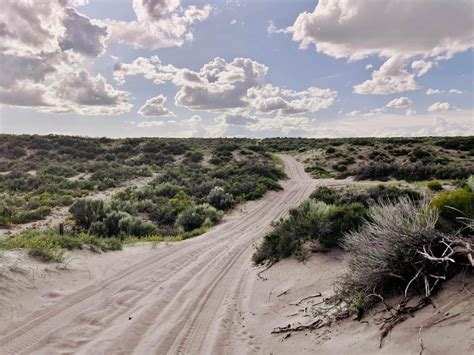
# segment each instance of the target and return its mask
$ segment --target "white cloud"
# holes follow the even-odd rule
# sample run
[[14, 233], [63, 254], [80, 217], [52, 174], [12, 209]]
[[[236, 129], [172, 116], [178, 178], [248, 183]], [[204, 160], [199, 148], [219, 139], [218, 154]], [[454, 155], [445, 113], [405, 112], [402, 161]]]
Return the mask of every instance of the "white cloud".
[[86, 16], [79, 13], [74, 8], [66, 8], [63, 22], [65, 29], [64, 37], [61, 38], [59, 45], [63, 51], [71, 49], [86, 56], [95, 57], [104, 52], [105, 46], [104, 42], [107, 35], [107, 28], [90, 19]]
[[450, 88], [449, 93], [454, 94], [461, 94], [464, 92], [461, 90], [455, 89], [451, 89]]
[[411, 108], [407, 109], [405, 113], [407, 117], [408, 116], [412, 116], [416, 114], [417, 112], [417, 111]]
[[428, 111], [431, 112], [443, 112], [455, 109], [452, 105], [447, 102], [436, 102], [428, 107]]
[[387, 94], [398, 93], [406, 91], [416, 90], [421, 88], [415, 80], [415, 73], [410, 73], [405, 69], [406, 63], [406, 59], [402, 57], [391, 57], [377, 70], [372, 73], [372, 78], [360, 84], [354, 86], [354, 92], [360, 94]]
[[66, 71], [56, 78], [57, 80], [50, 87], [49, 98], [50, 106], [41, 110], [45, 111], [67, 113], [76, 113], [90, 115], [115, 115], [130, 111], [132, 106], [128, 101], [128, 93], [114, 89], [101, 75], [93, 76], [83, 70], [78, 72], [73, 72]]
[[145, 121], [138, 123], [136, 126], [139, 128], [148, 128], [157, 127], [165, 125], [165, 122], [161, 121]]
[[237, 21], [238, 20], [234, 19], [232, 20], [231, 20], [230, 24], [233, 25], [237, 23]]
[[443, 93], [443, 90], [435, 89], [433, 89], [429, 88], [428, 90], [427, 88], [426, 95], [428, 95], [429, 96]]
[[403, 7], [398, 0], [320, 0], [312, 13], [304, 12], [300, 14], [291, 28], [294, 40], [300, 42], [302, 47], [306, 47], [313, 43], [317, 51], [338, 58], [360, 59], [372, 54], [388, 57], [397, 56], [418, 56], [431, 57], [440, 55], [449, 56], [473, 47], [474, 37], [472, 30], [472, 14], [473, 8], [472, 1], [468, 0], [445, 1], [441, 0], [416, 0], [403, 2]]
[[255, 86], [262, 85], [263, 81], [268, 69], [266, 66], [250, 59], [246, 58], [237, 58], [228, 64], [223, 58], [215, 58], [201, 68], [199, 72], [194, 72], [187, 69], [178, 70], [176, 78], [174, 82], [181, 87], [175, 97], [175, 101], [176, 105], [186, 107], [192, 110], [224, 111], [229, 109], [246, 107], [248, 104], [246, 101], [247, 90]]
[[125, 21], [107, 20], [106, 22], [110, 28], [111, 36], [111, 40], [114, 42], [130, 44], [136, 48], [143, 48], [154, 50], [165, 47], [176, 46], [180, 46], [186, 41], [191, 41], [193, 38], [192, 25], [197, 22], [202, 22], [208, 18], [212, 10], [212, 6], [208, 4], [200, 9], [193, 5], [183, 8], [180, 4], [180, 0], [133, 0], [133, 6], [137, 19], [129, 22]]
[[160, 59], [156, 56], [153, 56], [149, 58], [140, 57], [136, 58], [133, 62], [129, 64], [121, 63], [116, 63], [113, 70], [113, 76], [116, 81], [120, 84], [124, 84], [126, 76], [142, 75], [146, 78], [153, 81], [157, 84], [163, 83], [163, 75], [157, 72], [157, 68], [159, 67], [161, 63]]
[[271, 19], [268, 23], [267, 28], [267, 33], [269, 36], [275, 33], [281, 33], [279, 34], [285, 33], [289, 33], [289, 30], [287, 29], [281, 29], [277, 28], [273, 21]]
[[311, 87], [303, 91], [283, 90], [270, 84], [264, 86], [255, 88], [250, 88], [247, 93], [249, 104], [260, 113], [271, 113], [276, 112], [282, 115], [291, 115], [309, 112], [315, 112], [332, 106], [335, 101], [336, 95], [335, 91], [328, 89], [322, 89], [315, 87]]
[[245, 113], [237, 113], [233, 114], [231, 113], [227, 113], [219, 117], [215, 120], [218, 122], [224, 123], [225, 125], [246, 126], [258, 122], [258, 118], [249, 115]]
[[392, 113], [380, 113], [369, 116], [363, 115], [352, 117], [344, 117], [338, 120], [332, 120], [314, 124], [311, 128], [310, 136], [314, 137], [318, 136], [329, 137], [368, 137], [372, 136], [379, 137], [406, 137], [429, 136], [468, 136], [474, 134], [474, 127], [472, 124], [473, 111], [449, 111], [441, 113], [416, 114], [412, 111], [409, 120], [405, 115]]
[[183, 119], [183, 123], [192, 125], [196, 125], [203, 121], [202, 120], [201, 116], [197, 115], [194, 115], [189, 118], [190, 119], [184, 120]]
[[407, 97], [399, 97], [401, 98], [397, 98], [390, 101], [385, 107], [390, 108], [401, 108], [406, 107], [412, 104], [412, 100]]
[[[474, 8], [471, 0], [444, 1], [440, 0], [421, 0], [405, 1], [402, 6], [399, 0], [320, 0], [312, 13], [306, 12], [300, 13], [293, 25], [286, 29], [293, 33], [293, 40], [300, 42], [302, 49], [314, 44], [317, 51], [336, 58], [346, 58], [350, 60], [359, 60], [374, 55], [389, 59], [380, 69], [372, 74], [372, 79], [354, 87], [354, 92], [364, 94], [383, 94], [401, 92], [420, 88], [414, 78], [424, 74], [434, 66], [436, 61], [450, 58], [455, 54], [473, 47], [474, 35], [472, 28], [472, 15]], [[411, 62], [413, 72], [409, 73], [405, 67]], [[388, 67], [392, 67], [392, 73], [387, 72]]]
[[175, 117], [174, 113], [164, 106], [167, 98], [162, 95], [158, 95], [158, 96], [148, 99], [144, 105], [139, 109], [138, 113], [143, 116], [156, 116], [171, 117]]
[[366, 70], [371, 70], [373, 67], [373, 65], [371, 64], [367, 64], [365, 67]]
[[432, 61], [417, 60], [413, 62], [412, 61], [411, 67], [416, 73], [417, 76], [421, 76], [427, 73], [434, 65]]
[[357, 116], [361, 114], [361, 111], [357, 110], [353, 110], [353, 111], [346, 113], [345, 116], [352, 117]]
[[193, 71], [186, 68], [177, 68], [171, 65], [164, 65], [156, 58], [152, 63], [150, 59], [139, 58], [130, 64], [117, 64], [114, 70], [114, 77], [118, 82], [123, 83], [126, 76], [141, 74], [158, 84], [164, 81], [170, 81], [180, 88], [175, 97], [175, 104], [193, 110], [234, 113], [239, 110], [248, 114], [252, 111], [265, 114], [293, 115], [308, 112], [315, 112], [330, 107], [335, 101], [337, 92], [329, 89], [322, 89], [315, 87], [310, 87], [305, 90], [299, 91], [287, 90], [265, 83], [268, 68], [264, 65], [248, 58], [235, 58], [231, 63], [217, 57], [206, 64], [198, 71]]
[[0, 104], [14, 106], [26, 106], [41, 111], [66, 113], [70, 112], [88, 115], [114, 115], [129, 111], [132, 105], [128, 102], [128, 93], [115, 89], [100, 75], [92, 75], [84, 68], [90, 65], [91, 60], [104, 52], [108, 32], [107, 26], [99, 21], [89, 19], [71, 6], [81, 5], [84, 1], [40, 1], [8, 0], [3, 2], [0, 17], [1, 28], [0, 35], [1, 39]]

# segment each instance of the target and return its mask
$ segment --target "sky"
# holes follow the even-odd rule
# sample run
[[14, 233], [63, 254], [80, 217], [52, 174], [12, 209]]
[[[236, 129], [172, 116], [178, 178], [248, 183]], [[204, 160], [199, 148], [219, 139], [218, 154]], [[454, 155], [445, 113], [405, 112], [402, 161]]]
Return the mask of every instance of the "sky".
[[474, 135], [474, 3], [470, 0], [220, 0], [210, 1], [152, 0], [3, 0], [0, 16], [0, 132], [18, 134], [58, 134], [118, 137], [156, 136], [165, 137], [256, 137], [453, 136]]

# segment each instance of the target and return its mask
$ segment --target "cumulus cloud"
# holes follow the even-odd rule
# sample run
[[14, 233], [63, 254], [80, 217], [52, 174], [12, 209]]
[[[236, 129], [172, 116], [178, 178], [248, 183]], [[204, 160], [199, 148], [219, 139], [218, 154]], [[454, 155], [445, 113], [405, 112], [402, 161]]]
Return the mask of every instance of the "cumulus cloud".
[[237, 58], [228, 64], [223, 58], [215, 58], [210, 62], [203, 66], [199, 72], [195, 72], [188, 70], [177, 70], [177, 75], [174, 83], [181, 87], [175, 97], [175, 101], [176, 105], [186, 107], [192, 110], [199, 110], [222, 111], [234, 108], [242, 108], [248, 105], [246, 98], [247, 92], [250, 88], [261, 85], [268, 69], [265, 65], [247, 58]]
[[406, 69], [406, 58], [397, 56], [389, 58], [378, 70], [375, 70], [372, 74], [372, 78], [360, 84], [354, 86], [354, 92], [356, 93], [365, 95], [370, 94], [387, 94], [398, 93], [407, 91], [416, 90], [420, 88], [419, 84], [415, 80], [415, 73], [409, 73]]
[[114, 89], [101, 75], [93, 76], [85, 70], [77, 72], [65, 72], [61, 74], [62, 78], [58, 76], [56, 81], [49, 87], [49, 102], [51, 103], [48, 108], [43, 110], [54, 112], [87, 114], [88, 115], [115, 115], [130, 111], [132, 105], [128, 101], [128, 94], [127, 92]]
[[152, 50], [165, 47], [176, 46], [181, 46], [185, 41], [189, 41], [193, 39], [192, 25], [197, 22], [201, 22], [208, 18], [212, 10], [212, 6], [208, 4], [199, 9], [193, 5], [183, 8], [180, 4], [180, 0], [133, 0], [133, 8], [136, 15], [136, 20], [132, 21], [125, 21], [107, 20], [106, 22], [110, 29], [112, 42], [116, 42], [129, 44], [137, 48], [144, 48]]
[[130, 64], [117, 64], [114, 70], [114, 78], [122, 84], [128, 75], [142, 75], [158, 84], [166, 81], [170, 81], [179, 88], [175, 98], [175, 104], [193, 110], [200, 110], [229, 113], [244, 113], [248, 114], [252, 111], [259, 114], [295, 115], [309, 112], [313, 113], [331, 106], [335, 101], [337, 95], [336, 91], [314, 87], [310, 87], [301, 91], [288, 90], [265, 83], [268, 68], [265, 65], [247, 58], [236, 58], [230, 62], [218, 57], [203, 66], [198, 72], [185, 68], [177, 68], [171, 65], [163, 65], [156, 56], [153, 60], [145, 58], [139, 58]]
[[416, 114], [417, 112], [417, 111], [411, 108], [407, 109], [405, 113], [407, 117], [408, 116], [412, 116]]
[[447, 102], [436, 102], [428, 107], [428, 111], [431, 112], [443, 112], [455, 109], [452, 105]]
[[391, 100], [386, 106], [388, 108], [401, 108], [406, 107], [412, 104], [412, 100], [407, 97], [402, 97]]
[[389, 57], [396, 56], [413, 56], [420, 55], [426, 57], [441, 56], [451, 56], [456, 53], [466, 50], [473, 46], [474, 36], [472, 29], [472, 17], [473, 5], [471, 0], [446, 1], [442, 0], [417, 0], [406, 2], [401, 7], [398, 0], [320, 0], [312, 13], [304, 12], [300, 14], [291, 28], [294, 40], [300, 42], [303, 48], [313, 44], [317, 51], [339, 58], [361, 59], [373, 54]]
[[90, 115], [114, 115], [129, 111], [132, 105], [128, 102], [128, 93], [115, 89], [100, 75], [93, 76], [87, 70], [78, 68], [85, 67], [91, 60], [104, 52], [108, 32], [107, 26], [80, 13], [74, 7], [85, 2], [67, 0], [46, 2], [42, 1], [8, 0], [2, 3], [0, 41], [0, 63], [3, 70], [0, 73], [0, 104], [14, 106], [31, 107], [41, 111], [56, 112], [71, 112]]
[[153, 56], [149, 58], [140, 57], [136, 58], [133, 62], [128, 64], [124, 63], [117, 63], [114, 65], [113, 74], [114, 79], [121, 85], [125, 83], [125, 77], [127, 76], [142, 75], [146, 78], [155, 82], [155, 84], [159, 84], [163, 83], [163, 76], [157, 72], [157, 68], [161, 63], [160, 59], [156, 56]]
[[[406, 2], [401, 7], [399, 0], [320, 0], [312, 12], [302, 12], [287, 30], [291, 32], [294, 40], [299, 42], [302, 49], [314, 44], [317, 51], [336, 58], [346, 58], [350, 60], [360, 60], [372, 54], [389, 59], [380, 69], [372, 74], [372, 79], [354, 87], [354, 92], [364, 94], [384, 94], [419, 89], [414, 77], [424, 75], [435, 65], [435, 61], [451, 58], [455, 54], [473, 47], [474, 35], [472, 28], [472, 15], [474, 8], [472, 1], [468, 0], [449, 1], [439, 0], [417, 0]], [[411, 74], [405, 68], [410, 61]], [[394, 71], [386, 71], [390, 66]]]
[[449, 93], [454, 94], [461, 94], [464, 92], [461, 90], [455, 89], [451, 89], [450, 88]]
[[160, 95], [147, 100], [145, 104], [139, 109], [138, 113], [143, 116], [158, 116], [173, 117], [176, 115], [163, 105], [167, 99], [162, 95]]
[[428, 95], [429, 96], [443, 93], [443, 90], [429, 88], [428, 90], [427, 88], [426, 95]]
[[104, 51], [105, 47], [105, 39], [107, 35], [107, 28], [94, 22], [86, 16], [79, 13], [73, 8], [66, 8], [64, 14], [65, 16], [63, 22], [65, 29], [64, 37], [61, 38], [59, 45], [62, 50], [67, 50], [72, 49], [76, 52], [92, 57], [96, 57]]
[[336, 95], [335, 91], [328, 89], [321, 89], [314, 86], [302, 91], [283, 90], [270, 84], [261, 87], [249, 89], [247, 94], [248, 100], [253, 108], [260, 113], [270, 113], [277, 112], [281, 115], [292, 115], [310, 112], [315, 112], [332, 106], [335, 101]]

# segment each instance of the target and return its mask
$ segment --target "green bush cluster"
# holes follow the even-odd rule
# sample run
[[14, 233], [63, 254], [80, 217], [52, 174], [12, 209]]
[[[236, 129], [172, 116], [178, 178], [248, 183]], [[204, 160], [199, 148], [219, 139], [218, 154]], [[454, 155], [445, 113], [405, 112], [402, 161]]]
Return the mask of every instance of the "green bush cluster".
[[304, 258], [308, 250], [322, 251], [339, 246], [341, 239], [346, 232], [358, 229], [365, 220], [370, 206], [380, 202], [395, 201], [401, 198], [408, 198], [413, 201], [421, 200], [421, 194], [414, 190], [406, 188], [400, 188], [393, 186], [378, 185], [374, 187], [355, 189], [350, 188], [342, 189], [337, 189], [326, 187], [319, 187], [311, 194], [310, 198], [302, 203], [298, 208], [291, 210], [288, 218], [280, 221], [270, 233], [265, 236], [263, 241], [253, 256], [254, 262], [259, 263], [266, 261], [275, 261], [285, 257], [294, 256], [298, 258]]
[[362, 222], [366, 215], [366, 208], [362, 205], [358, 203], [353, 203], [345, 205], [329, 205], [323, 202], [308, 199], [301, 204], [298, 208], [291, 210], [288, 218], [280, 221], [270, 233], [265, 236], [263, 242], [257, 249], [253, 256], [253, 261], [258, 264], [267, 261], [273, 262], [285, 257], [294, 256], [298, 258], [304, 258], [306, 252], [304, 249], [304, 243], [310, 243], [312, 248], [319, 250], [323, 250], [337, 246], [343, 234], [352, 229], [356, 229]]

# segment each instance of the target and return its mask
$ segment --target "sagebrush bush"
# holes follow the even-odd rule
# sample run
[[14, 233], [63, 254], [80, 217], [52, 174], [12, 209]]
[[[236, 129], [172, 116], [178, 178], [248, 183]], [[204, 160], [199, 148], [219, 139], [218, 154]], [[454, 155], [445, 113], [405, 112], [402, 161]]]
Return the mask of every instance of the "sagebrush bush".
[[133, 236], [140, 237], [153, 235], [158, 233], [157, 227], [151, 222], [131, 215], [125, 212], [119, 211], [109, 211], [103, 219], [93, 222], [88, 231], [94, 235], [104, 237], [115, 237], [123, 239], [129, 236]]
[[227, 210], [233, 206], [235, 202], [232, 195], [228, 193], [227, 193], [220, 187], [214, 187], [210, 192], [207, 198], [208, 203], [214, 207], [220, 210]]
[[338, 290], [341, 295], [350, 306], [357, 308], [362, 304], [366, 304], [363, 299], [374, 293], [382, 295], [386, 295], [405, 288], [407, 283], [416, 275], [422, 258], [418, 252], [423, 250], [424, 246], [430, 245], [441, 238], [442, 234], [435, 228], [438, 218], [438, 211], [430, 206], [427, 200], [417, 203], [405, 197], [401, 197], [397, 202], [383, 202], [370, 208], [367, 222], [358, 230], [347, 233], [342, 242], [343, 249], [349, 253], [348, 271], [338, 284]]
[[[385, 202], [371, 207], [368, 220], [359, 230], [350, 232], [345, 235], [342, 245], [349, 254], [348, 270], [336, 285], [336, 294], [346, 305], [349, 311], [362, 315], [366, 310], [386, 297], [394, 295], [403, 295], [404, 297], [398, 308], [391, 308], [391, 314], [387, 321], [392, 327], [410, 314], [430, 303], [429, 298], [439, 290], [442, 283], [469, 265], [474, 266], [472, 260], [473, 224], [468, 226], [469, 232], [465, 237], [455, 231], [447, 234], [436, 229], [439, 216], [438, 209], [432, 207], [426, 198], [417, 203], [403, 196], [397, 202]], [[411, 309], [406, 303], [413, 294], [420, 295], [418, 304]], [[391, 328], [382, 333], [383, 338]]]
[[104, 202], [100, 200], [82, 199], [76, 201], [76, 202], [68, 209], [77, 225], [83, 229], [88, 230], [93, 223], [104, 218], [105, 216], [105, 211]]
[[177, 226], [182, 228], [185, 232], [189, 232], [195, 229], [198, 229], [202, 227], [207, 223], [209, 226], [217, 223], [221, 219], [222, 215], [213, 207], [208, 204], [204, 204], [200, 205], [187, 207], [184, 211], [180, 213], [176, 221]]

